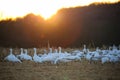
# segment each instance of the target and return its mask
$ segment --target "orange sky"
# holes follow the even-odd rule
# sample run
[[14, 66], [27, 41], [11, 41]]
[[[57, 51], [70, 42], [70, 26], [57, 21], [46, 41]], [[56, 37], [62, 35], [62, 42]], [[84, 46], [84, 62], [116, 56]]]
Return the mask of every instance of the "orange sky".
[[8, 18], [12, 18], [21, 17], [29, 13], [33, 13], [39, 15], [41, 15], [44, 19], [48, 19], [49, 18], [56, 13], [59, 9], [64, 8], [73, 7], [80, 6], [89, 5], [90, 3], [97, 2], [109, 2], [111, 3], [120, 1], [120, 0], [0, 0], [0, 20]]

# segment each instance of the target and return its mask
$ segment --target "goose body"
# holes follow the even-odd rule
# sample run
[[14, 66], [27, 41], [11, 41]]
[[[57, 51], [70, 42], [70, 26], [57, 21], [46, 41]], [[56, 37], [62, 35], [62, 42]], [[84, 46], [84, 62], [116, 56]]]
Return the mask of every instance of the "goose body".
[[45, 56], [42, 56], [42, 59], [45, 63], [45, 61], [53, 63], [55, 59], [56, 60], [59, 56], [60, 55], [57, 51], [57, 50], [56, 48], [54, 53], [49, 52], [49, 54]]
[[101, 58], [102, 65], [103, 64], [107, 62], [109, 62], [109, 57], [105, 56]]
[[23, 48], [19, 49], [21, 50], [21, 53], [18, 55], [16, 56], [21, 60], [25, 59], [24, 58]]
[[31, 60], [32, 62], [32, 57], [31, 56], [27, 54], [27, 52], [28, 54], [27, 49], [25, 49], [25, 53], [23, 57], [24, 60]]
[[6, 58], [5, 56], [5, 60], [12, 62], [18, 62], [23, 63], [13, 54], [12, 53], [12, 49], [10, 49], [10, 53]]
[[36, 48], [34, 48], [34, 52], [33, 61], [37, 63], [41, 63], [42, 61], [42, 59], [38, 56], [36, 52]]
[[86, 50], [88, 51], [87, 54], [86, 53], [85, 57], [87, 60], [91, 60], [93, 56], [93, 54], [90, 50], [89, 52], [89, 49]]

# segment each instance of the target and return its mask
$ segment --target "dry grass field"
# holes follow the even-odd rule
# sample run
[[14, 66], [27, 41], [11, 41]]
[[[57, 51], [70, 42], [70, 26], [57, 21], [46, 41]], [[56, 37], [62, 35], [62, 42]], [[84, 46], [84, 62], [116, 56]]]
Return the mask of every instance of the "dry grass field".
[[5, 52], [7, 53], [7, 48], [6, 50], [2, 49], [1, 51], [0, 49], [0, 80], [120, 80], [120, 63], [118, 63], [112, 64], [114, 63], [109, 63], [101, 64], [101, 62], [94, 63], [94, 62], [89, 63], [87, 60], [83, 59], [80, 61], [74, 61], [66, 63], [53, 64], [49, 63], [37, 63], [30, 61], [23, 61], [23, 63], [16, 63], [8, 62], [3, 60], [4, 56], [8, 54], [2, 54], [4, 53], [2, 52], [6, 53]]

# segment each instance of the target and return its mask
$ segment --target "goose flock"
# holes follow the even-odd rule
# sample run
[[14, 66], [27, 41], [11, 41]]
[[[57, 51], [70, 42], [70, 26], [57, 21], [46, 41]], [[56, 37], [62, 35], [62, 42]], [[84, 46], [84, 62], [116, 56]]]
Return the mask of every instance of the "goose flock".
[[60, 46], [59, 48], [54, 50], [54, 51], [53, 53], [52, 48], [49, 48], [49, 52], [47, 54], [47, 50], [44, 49], [44, 54], [37, 54], [37, 49], [35, 48], [33, 48], [34, 52], [33, 56], [30, 56], [28, 53], [27, 49], [22, 49], [24, 48], [19, 49], [21, 50], [21, 53], [18, 55], [14, 55], [13, 50], [12, 52], [12, 48], [10, 48], [10, 52], [9, 55], [4, 58], [4, 60], [12, 62], [17, 62], [22, 63], [24, 59], [25, 60], [28, 60], [33, 61], [37, 63], [51, 62], [49, 63], [53, 64], [57, 64], [61, 62], [69, 62], [75, 60], [82, 61], [83, 57], [84, 58], [89, 61], [99, 61], [103, 64], [107, 62], [111, 62], [113, 63], [120, 62], [120, 47], [118, 50], [118, 47], [114, 46], [113, 46], [106, 50], [102, 50], [98, 48], [95, 49], [97, 50], [91, 51], [85, 47], [87, 46], [85, 44], [83, 50], [75, 50], [69, 53], [65, 51], [66, 52], [62, 52], [62, 50]]

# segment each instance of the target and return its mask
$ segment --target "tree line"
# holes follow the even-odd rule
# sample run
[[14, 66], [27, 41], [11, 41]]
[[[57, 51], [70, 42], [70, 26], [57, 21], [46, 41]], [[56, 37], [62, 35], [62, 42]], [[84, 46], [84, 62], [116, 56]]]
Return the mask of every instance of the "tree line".
[[56, 15], [52, 16], [50, 19], [46, 20], [45, 20], [40, 16], [32, 14], [33, 13], [28, 14], [22, 18], [19, 18], [19, 17], [14, 20], [11, 19], [5, 20], [0, 21], [0, 46], [7, 47], [46, 47], [49, 40], [50, 45], [56, 47], [60, 46], [65, 47], [78, 47], [82, 45], [83, 44], [93, 44], [96, 46], [100, 46], [104, 44], [107, 45], [117, 44], [116, 45], [120, 44], [120, 36], [119, 38], [120, 30], [120, 2], [113, 4], [92, 4], [88, 6], [79, 7], [71, 8], [65, 8], [58, 11]]

